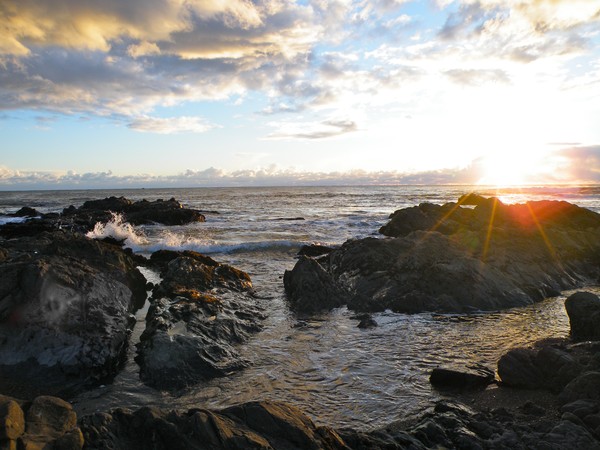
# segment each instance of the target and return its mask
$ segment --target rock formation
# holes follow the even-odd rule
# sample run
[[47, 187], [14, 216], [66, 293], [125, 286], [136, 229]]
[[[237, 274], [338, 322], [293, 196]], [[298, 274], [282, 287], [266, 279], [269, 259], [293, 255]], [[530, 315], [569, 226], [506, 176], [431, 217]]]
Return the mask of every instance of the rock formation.
[[141, 366], [140, 377], [147, 384], [162, 389], [179, 389], [213, 377], [223, 376], [245, 366], [246, 362], [240, 357], [237, 347], [262, 328], [260, 322], [265, 317], [251, 291], [252, 285], [250, 278], [246, 273], [225, 264], [218, 263], [211, 258], [192, 251], [179, 252], [169, 251], [160, 251], [153, 254], [150, 262], [161, 269], [162, 282], [154, 289], [151, 306], [146, 317], [147, 327], [141, 337], [136, 360]]
[[25, 384], [35, 391], [65, 394], [89, 384], [108, 379], [116, 373], [126, 351], [129, 331], [132, 325], [132, 312], [143, 304], [146, 296], [144, 279], [129, 256], [120, 248], [66, 232], [57, 231], [24, 238], [0, 241], [0, 382]]
[[447, 312], [464, 312], [476, 310], [494, 310], [530, 304], [569, 288], [573, 288], [598, 280], [600, 275], [600, 215], [566, 202], [547, 201], [531, 202], [520, 205], [505, 205], [495, 198], [486, 199], [472, 195], [461, 200], [466, 203], [477, 203], [474, 209], [450, 202], [442, 206], [427, 203], [397, 211], [390, 216], [390, 222], [379, 230], [388, 238], [368, 238], [348, 241], [339, 248], [317, 259], [301, 257], [292, 271], [285, 272], [284, 283], [291, 308], [299, 312], [311, 312], [330, 309], [345, 304], [356, 311], [382, 311], [386, 309], [407, 313], [426, 311]]

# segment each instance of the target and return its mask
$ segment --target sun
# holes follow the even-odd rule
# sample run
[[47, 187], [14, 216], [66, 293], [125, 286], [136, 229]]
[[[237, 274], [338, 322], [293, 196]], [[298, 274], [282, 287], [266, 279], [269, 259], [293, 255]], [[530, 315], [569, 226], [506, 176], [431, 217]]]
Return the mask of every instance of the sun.
[[498, 187], [509, 186], [515, 186], [532, 184], [536, 170], [539, 166], [536, 158], [525, 155], [505, 154], [495, 154], [486, 156], [482, 159], [482, 177], [477, 184], [484, 185], [490, 185]]

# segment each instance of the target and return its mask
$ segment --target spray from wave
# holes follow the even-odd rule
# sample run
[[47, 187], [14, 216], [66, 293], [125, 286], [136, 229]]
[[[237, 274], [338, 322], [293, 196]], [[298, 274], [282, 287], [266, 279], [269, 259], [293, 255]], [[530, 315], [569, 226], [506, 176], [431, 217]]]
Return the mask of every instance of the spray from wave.
[[148, 241], [144, 235], [135, 229], [132, 225], [125, 221], [122, 215], [117, 213], [112, 213], [112, 217], [110, 221], [103, 223], [99, 222], [95, 224], [94, 229], [86, 234], [87, 237], [94, 239], [100, 239], [111, 238], [124, 243], [124, 247], [139, 248], [148, 244]]

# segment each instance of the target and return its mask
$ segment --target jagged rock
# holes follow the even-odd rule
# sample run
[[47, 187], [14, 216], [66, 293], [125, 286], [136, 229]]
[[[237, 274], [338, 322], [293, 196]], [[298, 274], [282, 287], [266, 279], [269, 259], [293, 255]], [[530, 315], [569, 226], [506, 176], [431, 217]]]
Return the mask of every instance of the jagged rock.
[[29, 207], [23, 207], [16, 212], [11, 216], [18, 217], [29, 217], [27, 218], [36, 217], [40, 215], [38, 211], [33, 208]]
[[[496, 199], [483, 200], [475, 198], [468, 201], [478, 203], [473, 210], [452, 202], [442, 206], [427, 203], [397, 211], [380, 231], [391, 239], [368, 238], [348, 241], [317, 261], [309, 263], [301, 257], [293, 271], [286, 271], [284, 282], [290, 305], [295, 311], [305, 312], [336, 307], [345, 304], [356, 311], [382, 311], [386, 309], [408, 313], [427, 311], [442, 312], [461, 312], [477, 310], [494, 310], [527, 305], [599, 278], [600, 272], [600, 215], [566, 202], [543, 201], [517, 205], [505, 205]], [[333, 294], [333, 300], [326, 303], [322, 289], [315, 287], [315, 283]]]
[[143, 304], [146, 296], [144, 278], [127, 255], [119, 248], [66, 232], [54, 232], [26, 238], [8, 240], [0, 243], [7, 257], [0, 265], [0, 379], [30, 386], [31, 392], [67, 395], [88, 384], [109, 378], [116, 373], [126, 350], [129, 330], [132, 325], [132, 312]]
[[124, 410], [115, 410], [108, 414], [100, 413], [84, 417], [81, 422], [87, 450], [126, 448], [130, 450], [151, 448], [157, 450], [187, 449], [226, 449], [230, 450], [255, 448], [268, 449], [319, 449], [328, 450], [348, 448], [335, 431], [330, 428], [316, 426], [311, 419], [299, 410], [286, 404], [265, 401], [247, 403], [217, 412], [203, 409], [192, 409], [186, 412], [169, 412], [148, 408], [143, 408], [135, 412]]
[[[166, 225], [182, 225], [194, 222], [204, 222], [205, 218], [199, 210], [186, 208], [175, 199], [150, 201], [144, 200], [134, 202], [123, 197], [113, 197], [103, 199], [86, 201], [81, 207], [70, 206], [63, 209], [61, 214], [52, 213], [43, 215], [39, 218], [28, 220], [22, 223], [10, 223], [0, 226], [0, 236], [10, 239], [18, 237], [33, 236], [45, 231], [51, 232], [60, 229], [83, 233], [93, 230], [97, 223], [106, 223], [113, 219], [115, 213], [122, 215], [124, 220], [135, 225], [158, 223]], [[20, 213], [22, 217], [35, 217], [40, 216], [38, 212], [30, 208], [24, 208]]]
[[571, 336], [577, 340], [600, 340], [600, 298], [592, 293], [586, 292], [578, 292], [568, 297], [565, 302], [565, 306], [570, 322]]
[[311, 244], [309, 245], [303, 245], [298, 252], [298, 256], [307, 256], [312, 258], [324, 255], [330, 253], [335, 248], [318, 244]]
[[162, 282], [154, 288], [152, 303], [146, 318], [146, 329], [142, 335], [136, 359], [140, 365], [140, 377], [146, 383], [157, 388], [176, 390], [210, 378], [223, 376], [248, 364], [240, 356], [236, 346], [246, 341], [254, 333], [260, 331], [264, 314], [251, 292], [252, 284], [249, 276], [244, 272], [195, 252], [179, 252], [161, 251], [152, 255], [151, 262], [156, 267], [162, 267]]
[[284, 275], [284, 284], [292, 309], [310, 313], [322, 310], [328, 310], [343, 305], [347, 300], [347, 294], [335, 284], [331, 276], [317, 261], [307, 257], [301, 256], [292, 271], [286, 271]]

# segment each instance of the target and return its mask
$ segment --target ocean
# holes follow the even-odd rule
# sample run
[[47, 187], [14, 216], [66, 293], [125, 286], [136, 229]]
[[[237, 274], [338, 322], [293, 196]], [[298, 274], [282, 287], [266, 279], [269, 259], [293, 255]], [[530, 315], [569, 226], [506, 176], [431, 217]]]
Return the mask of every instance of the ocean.
[[[159, 249], [195, 250], [248, 272], [268, 316], [263, 330], [242, 346], [241, 353], [250, 363], [249, 367], [235, 374], [192, 387], [175, 395], [147, 387], [139, 382], [134, 345], [143, 331], [145, 308], [137, 312], [137, 323], [132, 334], [128, 360], [124, 368], [111, 384], [88, 391], [71, 400], [79, 414], [110, 409], [117, 406], [133, 408], [148, 405], [170, 408], [222, 407], [246, 401], [266, 399], [288, 402], [301, 408], [321, 424], [367, 430], [400, 419], [407, 419], [419, 414], [444, 395], [432, 388], [428, 381], [430, 369], [439, 366], [459, 368], [479, 363], [494, 369], [497, 359], [511, 347], [527, 345], [546, 337], [566, 337], [569, 326], [563, 303], [567, 292], [529, 307], [499, 312], [455, 315], [426, 314], [406, 315], [387, 312], [374, 314], [378, 327], [366, 330], [359, 329], [352, 313], [344, 308], [309, 318], [295, 316], [287, 307], [283, 287], [283, 272], [294, 267], [297, 250], [304, 244], [340, 245], [347, 240], [379, 235], [378, 230], [395, 210], [427, 202], [444, 204], [468, 192], [497, 196], [507, 204], [541, 199], [565, 200], [600, 213], [600, 186], [560, 186], [499, 189], [477, 186], [348, 186], [344, 187], [217, 188], [0, 192], [0, 223], [16, 220], [5, 216], [26, 205], [42, 212], [58, 212], [70, 205], [80, 206], [86, 200], [122, 195], [132, 200], [176, 198], [186, 206], [204, 211], [206, 222], [172, 227], [157, 225], [135, 227], [117, 220], [92, 232], [93, 236], [111, 235], [126, 238], [126, 246], [146, 255]], [[157, 281], [157, 274], [144, 270], [150, 280]]]

